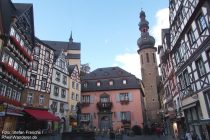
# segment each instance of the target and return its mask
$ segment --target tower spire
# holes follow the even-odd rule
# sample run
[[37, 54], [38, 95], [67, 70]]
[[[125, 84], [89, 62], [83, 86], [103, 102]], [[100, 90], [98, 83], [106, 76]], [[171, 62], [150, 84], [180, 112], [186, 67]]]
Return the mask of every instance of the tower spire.
[[72, 43], [73, 41], [72, 32], [71, 30], [70, 39], [69, 37], [69, 42]]

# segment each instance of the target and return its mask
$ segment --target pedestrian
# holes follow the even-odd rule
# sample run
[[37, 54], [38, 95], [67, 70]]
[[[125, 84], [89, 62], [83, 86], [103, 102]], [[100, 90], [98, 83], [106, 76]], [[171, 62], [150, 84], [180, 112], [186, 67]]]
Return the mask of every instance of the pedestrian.
[[190, 132], [188, 131], [190, 130], [187, 130], [185, 135], [185, 139], [188, 140], [192, 140], [192, 136]]

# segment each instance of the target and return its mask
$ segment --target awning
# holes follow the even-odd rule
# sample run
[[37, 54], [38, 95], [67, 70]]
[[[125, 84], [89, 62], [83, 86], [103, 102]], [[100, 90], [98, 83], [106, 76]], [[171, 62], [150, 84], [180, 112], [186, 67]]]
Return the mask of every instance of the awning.
[[60, 119], [51, 113], [45, 110], [38, 110], [28, 109], [24, 109], [24, 111], [38, 120], [43, 121], [48, 121], [46, 120], [51, 121], [60, 121]]

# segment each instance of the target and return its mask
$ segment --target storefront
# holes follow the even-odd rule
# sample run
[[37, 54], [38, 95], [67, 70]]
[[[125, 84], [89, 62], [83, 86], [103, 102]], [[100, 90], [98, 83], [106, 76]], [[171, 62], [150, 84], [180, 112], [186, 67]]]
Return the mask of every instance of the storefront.
[[[58, 125], [58, 122], [60, 122], [60, 119], [51, 113], [46, 110], [30, 109], [24, 109], [25, 115], [25, 122], [26, 120], [25, 125], [26, 123], [25, 129], [28, 130], [43, 130], [45, 134], [46, 133], [50, 133], [54, 131], [55, 126], [53, 126], [53, 124], [57, 124], [56, 126]], [[55, 128], [59, 129], [58, 128], [58, 127]]]
[[23, 117], [23, 111], [22, 113], [23, 108], [15, 106], [11, 104], [5, 103], [1, 103], [0, 106], [0, 130], [11, 131], [17, 130], [16, 127], [18, 120], [19, 117]]

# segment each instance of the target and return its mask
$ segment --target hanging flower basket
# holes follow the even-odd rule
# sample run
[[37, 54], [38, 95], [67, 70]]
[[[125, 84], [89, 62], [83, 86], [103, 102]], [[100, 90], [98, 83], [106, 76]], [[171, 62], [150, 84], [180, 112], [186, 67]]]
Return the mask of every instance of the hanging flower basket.
[[2, 102], [14, 105], [15, 106], [21, 106], [21, 103], [18, 101], [11, 99], [10, 99], [7, 97], [0, 95], [0, 102]]
[[24, 84], [27, 84], [28, 83], [28, 79], [25, 77], [20, 73], [18, 73], [20, 72], [16, 70], [11, 66], [7, 63], [3, 63], [5, 68], [7, 72], [15, 77]]

